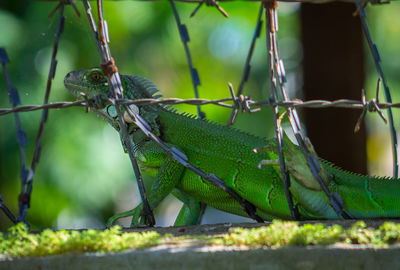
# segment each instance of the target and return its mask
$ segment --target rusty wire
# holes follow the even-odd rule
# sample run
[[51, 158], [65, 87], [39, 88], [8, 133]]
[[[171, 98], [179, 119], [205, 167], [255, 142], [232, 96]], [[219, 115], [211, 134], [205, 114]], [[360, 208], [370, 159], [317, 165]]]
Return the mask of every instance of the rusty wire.
[[[196, 105], [214, 105], [226, 108], [237, 109], [240, 111], [245, 111], [252, 110], [256, 108], [278, 106], [284, 108], [292, 107], [297, 108], [312, 108], [316, 109], [333, 108], [341, 108], [348, 109], [365, 110], [369, 112], [374, 112], [369, 104], [373, 100], [367, 101], [365, 105], [361, 100], [340, 99], [331, 101], [327, 100], [314, 100], [304, 101], [300, 99], [293, 99], [285, 101], [279, 101], [275, 102], [271, 100], [255, 101], [252, 100], [248, 97], [242, 95], [242, 98], [236, 96], [212, 100], [194, 98], [190, 99], [172, 98], [148, 98], [131, 100], [133, 99], [120, 99], [116, 101], [111, 99], [105, 99], [106, 104], [112, 104], [129, 105], [133, 104], [138, 105], [151, 105], [155, 104], [176, 105], [181, 104]], [[17, 112], [27, 112], [45, 109], [60, 109], [79, 106], [84, 107], [88, 106], [88, 101], [90, 103], [96, 99], [92, 98], [87, 100], [83, 99], [72, 102], [57, 102], [40, 105], [29, 105], [17, 106], [14, 108], [0, 108], [0, 116]], [[375, 102], [376, 106], [380, 109], [396, 108], [400, 108], [400, 103], [395, 103]], [[229, 104], [225, 102], [233, 102], [233, 104]]]
[[[278, 65], [282, 63], [279, 58], [277, 45], [276, 42], [276, 33], [278, 29], [278, 21], [276, 8], [277, 2], [264, 2], [263, 5], [265, 10], [266, 30], [267, 59], [271, 92], [271, 99], [275, 104], [278, 100], [278, 94], [277, 89], [280, 88], [284, 101], [287, 101], [287, 95], [283, 87], [286, 80], [282, 65]], [[273, 120], [277, 145], [279, 164], [279, 168], [282, 178], [283, 185], [291, 217], [295, 220], [299, 220], [300, 216], [297, 208], [294, 204], [292, 194], [290, 190], [290, 179], [289, 172], [286, 165], [283, 149], [284, 145], [283, 140], [283, 130], [280, 124], [279, 106], [275, 105], [272, 106], [273, 110]], [[295, 133], [297, 128], [293, 123], [294, 118], [298, 116], [293, 114], [296, 112], [294, 108], [288, 107], [287, 109], [292, 128]]]
[[[271, 84], [271, 95], [274, 102], [278, 101], [278, 88], [280, 91], [283, 101], [290, 101], [285, 88], [286, 78], [285, 70], [283, 61], [280, 59], [277, 40], [278, 23], [277, 2], [273, 2], [264, 2], [265, 13], [266, 21], [267, 51], [269, 66], [269, 76]], [[307, 162], [307, 164], [315, 180], [317, 180], [321, 188], [329, 199], [331, 206], [338, 216], [346, 219], [351, 217], [342, 209], [344, 208], [343, 201], [337, 192], [331, 193], [321, 175], [321, 168], [318, 161], [318, 157], [313, 152], [311, 143], [304, 133], [295, 107], [287, 107], [286, 111], [288, 115], [291, 126], [298, 144]], [[300, 216], [297, 208], [293, 201], [292, 195], [290, 191], [290, 180], [289, 173], [286, 166], [283, 149], [284, 145], [283, 138], [283, 131], [280, 125], [279, 114], [279, 106], [275, 105], [273, 108], [274, 112], [274, 124], [278, 150], [280, 169], [281, 175], [289, 208], [292, 218], [298, 220]]]
[[[94, 35], [96, 43], [101, 60], [101, 65], [103, 72], [107, 78], [113, 98], [112, 102], [119, 99], [123, 98], [123, 89], [119, 73], [111, 54], [108, 44], [109, 43], [108, 28], [107, 23], [104, 19], [103, 12], [103, 7], [102, 0], [97, 0], [98, 16], [98, 29], [91, 11], [90, 1], [84, 0], [83, 1], [90, 27]], [[138, 187], [144, 208], [144, 213], [145, 223], [150, 226], [155, 225], [155, 218], [147, 198], [143, 179], [140, 172], [134, 153], [134, 149], [127, 130], [127, 124], [123, 119], [120, 106], [115, 106], [117, 112], [119, 125], [121, 130], [120, 134], [122, 141], [126, 147], [137, 181]]]
[[[106, 104], [112, 104], [129, 105], [133, 104], [138, 105], [151, 105], [155, 104], [176, 105], [180, 104], [197, 105], [214, 105], [226, 108], [237, 109], [240, 111], [248, 111], [248, 109], [252, 110], [255, 108], [278, 106], [284, 108], [292, 107], [297, 108], [312, 108], [316, 109], [333, 108], [341, 108], [348, 109], [365, 110], [369, 112], [373, 112], [375, 111], [370, 109], [369, 101], [365, 104], [361, 101], [346, 99], [342, 99], [330, 101], [326, 100], [315, 100], [305, 101], [298, 99], [294, 99], [286, 101], [279, 101], [275, 102], [271, 100], [258, 101], [254, 101], [242, 95], [242, 98], [234, 96], [232, 97], [212, 100], [206, 99], [200, 99], [194, 98], [190, 99], [172, 98], [148, 98], [131, 100], [133, 99], [120, 99], [116, 101], [109, 99], [105, 100]], [[84, 107], [88, 106], [88, 102], [95, 101], [95, 99], [91, 99], [85, 100], [84, 99], [71, 102], [57, 102], [40, 105], [29, 105], [17, 106], [14, 108], [0, 108], [0, 116], [17, 112], [27, 112], [45, 109], [60, 109], [79, 106]], [[396, 108], [400, 108], [400, 103], [392, 103], [376, 102], [376, 106], [380, 109]], [[229, 104], [225, 102], [232, 102], [235, 104]]]

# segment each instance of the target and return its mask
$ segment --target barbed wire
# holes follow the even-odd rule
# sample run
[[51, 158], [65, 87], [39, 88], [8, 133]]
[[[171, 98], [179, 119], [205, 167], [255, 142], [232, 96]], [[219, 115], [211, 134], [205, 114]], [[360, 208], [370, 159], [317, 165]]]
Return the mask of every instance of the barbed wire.
[[[359, 15], [361, 22], [362, 28], [368, 44], [368, 46], [372, 55], [378, 75], [381, 78], [384, 90], [385, 95], [387, 102], [391, 103], [392, 101], [390, 90], [381, 64], [381, 58], [378, 49], [376, 45], [373, 41], [367, 22], [366, 17], [365, 4], [358, 2], [357, 4], [356, 2], [357, 12]], [[397, 150], [398, 146], [397, 133], [394, 124], [393, 115], [390, 107], [388, 110], [388, 114], [390, 130], [392, 142], [393, 169], [393, 177], [397, 178], [399, 171], [399, 166], [398, 154]], [[377, 100], [380, 86], [380, 80], [378, 83], [377, 96]]]
[[[39, 162], [41, 150], [42, 143], [41, 142], [43, 135], [45, 124], [48, 118], [48, 109], [43, 109], [39, 126], [37, 133], [34, 151], [33, 156], [30, 167], [22, 179], [21, 192], [19, 196], [19, 200], [18, 221], [23, 222], [27, 224], [26, 220], [28, 208], [30, 207], [31, 193], [32, 193], [34, 176], [36, 167]], [[55, 76], [57, 64], [56, 56], [58, 51], [58, 47], [61, 35], [63, 31], [64, 27], [65, 18], [64, 13], [64, 9], [65, 3], [70, 2], [65, 0], [59, 3], [54, 10], [50, 15], [52, 15], [55, 11], [59, 10], [59, 14], [57, 28], [54, 41], [52, 53], [50, 60], [50, 65], [44, 97], [43, 105], [48, 104], [52, 86], [52, 82]]]
[[[190, 40], [189, 33], [185, 24], [182, 24], [181, 21], [180, 17], [174, 2], [173, 0], [169, 0], [169, 1], [171, 5], [174, 16], [178, 29], [178, 30], [184, 49], [188, 64], [190, 74], [192, 82], [194, 94], [195, 94], [195, 98], [199, 98], [199, 94], [198, 87], [201, 84], [199, 74], [197, 70], [193, 65], [193, 63], [188, 43]], [[197, 113], [200, 118], [205, 118], [205, 113], [201, 111], [200, 105], [197, 105]], [[199, 6], [200, 7], [201, 3]]]
[[[176, 98], [161, 98], [127, 99], [114, 100], [105, 98], [104, 101], [110, 105], [116, 104], [123, 105], [129, 105], [133, 104], [146, 106], [147, 105], [161, 104], [166, 105], [177, 105], [181, 104], [196, 105], [216, 105], [222, 107], [244, 111], [256, 108], [277, 106], [285, 108], [291, 107], [298, 108], [312, 108], [316, 109], [333, 108], [340, 108], [361, 110], [365, 109], [370, 112], [374, 112], [370, 104], [374, 99], [372, 99], [364, 104], [362, 101], [346, 99], [340, 99], [331, 101], [327, 100], [314, 100], [304, 101], [300, 99], [293, 99], [286, 101], [273, 102], [272, 100], [254, 101], [246, 96], [242, 96], [242, 98], [238, 97], [232, 98], [231, 97], [212, 100], [197, 98], [186, 99]], [[40, 105], [27, 105], [17, 106], [14, 108], [0, 108], [0, 116], [16, 112], [27, 112], [45, 109], [60, 109], [79, 106], [84, 107], [88, 106], [87, 101], [91, 102], [97, 100], [94, 98], [89, 99], [84, 99], [71, 102], [57, 102]], [[380, 109], [396, 108], [400, 108], [400, 103], [395, 103], [375, 102], [376, 106]], [[224, 102], [229, 102], [240, 103], [240, 105], [230, 104]]]
[[[188, 44], [190, 40], [189, 32], [185, 24], [181, 24], [181, 19], [179, 13], [173, 0], [169, 0], [174, 16], [178, 29], [181, 40], [185, 53], [187, 61], [193, 88], [195, 98], [199, 98], [199, 93], [198, 88], [201, 84], [200, 77], [198, 71], [194, 66], [190, 50]], [[198, 220], [197, 219], [197, 224], [200, 224], [204, 215], [207, 205], [203, 202], [201, 202], [201, 208]], [[200, 119], [206, 119], [206, 114], [202, 110], [200, 105], [197, 105], [197, 114]], [[189, 17], [193, 17], [202, 5], [201, 2], [195, 9]], [[223, 14], [227, 16], [224, 10], [218, 6], [217, 7]]]
[[[110, 41], [108, 33], [108, 24], [104, 19], [103, 4], [103, 0], [97, 0], [98, 29], [96, 23], [91, 11], [91, 7], [88, 0], [82, 0], [86, 12], [90, 27], [94, 36], [100, 59], [100, 65], [107, 80], [110, 86], [110, 91], [113, 98], [117, 100], [123, 98], [124, 91], [118, 70], [113, 58], [112, 58], [110, 49], [108, 45]], [[127, 150], [135, 176], [137, 181], [139, 193], [143, 203], [145, 223], [152, 227], [155, 223], [154, 215], [147, 198], [146, 191], [143, 178], [140, 172], [139, 167], [134, 154], [134, 147], [128, 133], [127, 123], [123, 119], [120, 106], [115, 106], [117, 114], [117, 119], [120, 129], [120, 136], [124, 146]]]
[[[19, 114], [15, 112], [14, 117], [15, 119], [16, 137], [20, 154], [20, 169], [21, 191], [24, 187], [25, 180], [27, 177], [28, 172], [26, 169], [26, 161], [25, 148], [28, 144], [26, 132], [22, 129]], [[20, 104], [20, 97], [17, 88], [13, 87], [11, 79], [8, 73], [7, 64], [9, 61], [8, 54], [4, 48], [0, 48], [0, 60], [5, 78], [7, 83], [7, 88], [8, 92], [9, 100], [13, 108], [14, 108]], [[2, 201], [1, 193], [0, 195], [0, 207], [6, 216], [15, 224], [17, 221], [17, 219]]]
[[[42, 114], [37, 134], [33, 157], [31, 163], [30, 167], [27, 171], [26, 166], [25, 153], [24, 148], [27, 144], [26, 133], [22, 130], [18, 114], [15, 115], [17, 133], [16, 135], [20, 150], [21, 170], [21, 184], [20, 193], [18, 197], [18, 212], [17, 221], [29, 225], [26, 221], [27, 213], [30, 203], [36, 166], [39, 162], [41, 146], [41, 141], [45, 125], [48, 115], [48, 110], [44, 107]], [[53, 15], [57, 9], [59, 11], [59, 15], [57, 28], [51, 57], [50, 66], [44, 98], [44, 104], [48, 103], [51, 90], [52, 81], [54, 78], [57, 64], [56, 57], [58, 49], [58, 45], [61, 34], [63, 30], [65, 18], [63, 14], [64, 10], [65, 0], [60, 2], [50, 14]], [[0, 54], [2, 55], [1, 60], [8, 86], [10, 100], [14, 107], [21, 102], [20, 101], [17, 89], [12, 87], [5, 64], [9, 61], [5, 49], [2, 49]], [[6, 213], [9, 218], [9, 214]]]
[[[281, 92], [284, 101], [288, 100], [287, 95], [284, 88], [285, 74], [283, 70], [283, 63], [279, 58], [276, 38], [278, 27], [278, 15], [276, 10], [277, 6], [277, 1], [271, 2], [264, 2], [263, 6], [265, 10], [266, 30], [266, 39], [268, 72], [268, 76], [270, 83], [270, 101], [276, 103], [272, 106], [273, 112], [273, 122], [274, 126], [279, 165], [279, 170], [282, 177], [282, 182], [291, 217], [295, 220], [299, 220], [300, 216], [298, 209], [294, 203], [292, 194], [290, 190], [290, 180], [289, 172], [286, 165], [283, 149], [284, 148], [283, 137], [283, 130], [280, 124], [280, 115], [279, 108], [276, 104], [278, 101], [278, 86]], [[293, 107], [288, 107], [287, 110], [289, 119], [291, 123], [294, 134], [298, 133], [296, 126], [299, 122], [293, 123], [293, 121], [298, 119], [296, 111]], [[260, 149], [255, 149], [257, 153]], [[262, 160], [260, 164], [264, 163]]]
[[[261, 29], [263, 21], [262, 20], [263, 10], [264, 12], [263, 4], [261, 4], [260, 7], [258, 15], [256, 24], [250, 45], [247, 55], [242, 74], [236, 96], [238, 96], [242, 95], [244, 88], [244, 86], [248, 79], [250, 74], [251, 68], [250, 62], [251, 62], [253, 55], [257, 39], [260, 37]], [[232, 125], [234, 122], [238, 112], [238, 108], [234, 108], [231, 112], [231, 113], [228, 119], [228, 126]], [[234, 100], [235, 98], [234, 93], [232, 88], [231, 95]]]

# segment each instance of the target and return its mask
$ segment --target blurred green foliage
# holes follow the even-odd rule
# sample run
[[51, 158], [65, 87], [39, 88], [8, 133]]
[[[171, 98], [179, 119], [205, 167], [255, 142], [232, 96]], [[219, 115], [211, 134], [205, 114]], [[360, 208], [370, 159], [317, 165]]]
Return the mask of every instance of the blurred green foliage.
[[[28, 219], [34, 229], [46, 228], [101, 227], [106, 219], [117, 211], [130, 209], [139, 202], [134, 178], [128, 157], [123, 153], [118, 134], [93, 114], [85, 114], [82, 107], [50, 111], [43, 138], [41, 158], [37, 168]], [[139, 74], [152, 80], [166, 97], [193, 98], [194, 94], [184, 52], [170, 6], [167, 1], [148, 2], [134, 1], [106, 2], [104, 6], [109, 29], [111, 51], [122, 74]], [[227, 20], [215, 8], [203, 6], [193, 19], [188, 17], [195, 5], [177, 3], [182, 22], [187, 25], [191, 40], [189, 44], [195, 66], [201, 78], [200, 97], [212, 99], [230, 96], [226, 82], [231, 82], [238, 87], [259, 8], [259, 3], [240, 1], [222, 4], [231, 17]], [[47, 17], [56, 4], [51, 2], [9, 1], [0, 5], [0, 46], [6, 48], [11, 61], [7, 66], [14, 85], [19, 91], [22, 104], [42, 104], [57, 23], [58, 12], [51, 18]], [[51, 101], [73, 101], [72, 97], [63, 86], [63, 79], [66, 73], [72, 70], [98, 66], [100, 61], [96, 47], [82, 4], [77, 2], [82, 17], [78, 19], [70, 6], [65, 9], [66, 22], [57, 56], [58, 64], [51, 95]], [[375, 41], [379, 46], [392, 90], [398, 89], [400, 82], [400, 76], [396, 76], [400, 67], [400, 53], [398, 49], [400, 34], [398, 26], [400, 5], [395, 3], [387, 6], [369, 8], [369, 21], [373, 31]], [[288, 74], [290, 96], [298, 96], [301, 89], [301, 69], [302, 51], [299, 39], [298, 3], [279, 3], [279, 44]], [[0, 116], [0, 191], [6, 204], [16, 213], [20, 184], [19, 153], [16, 141], [14, 115]], [[244, 92], [255, 100], [268, 98], [267, 66], [265, 50], [265, 35], [263, 27], [262, 36], [257, 45], [252, 64], [251, 75]], [[239, 116], [236, 126], [251, 133], [267, 137], [273, 136], [270, 108], [264, 108], [261, 113]], [[41, 112], [20, 113], [23, 129], [28, 133], [27, 164], [31, 162], [34, 144]], [[201, 108], [206, 112], [207, 118], [225, 123], [230, 113], [227, 109], [208, 105]], [[388, 133], [382, 135], [379, 120], [371, 115], [370, 133], [382, 142], [382, 137], [389, 142]], [[4, 76], [0, 76], [0, 108], [10, 107], [8, 100]], [[374, 71], [371, 67], [366, 88], [373, 97], [376, 79]], [[162, 205], [159, 211], [168, 213], [158, 219], [162, 220], [177, 214], [167, 205]], [[368, 146], [370, 159], [375, 158], [376, 153], [387, 148], [374, 146], [375, 141]], [[12, 224], [0, 213], [0, 230], [4, 230]], [[196, 113], [195, 106], [181, 105], [178, 109]], [[400, 99], [398, 92], [392, 91], [394, 101]], [[376, 171], [381, 173], [379, 159]]]

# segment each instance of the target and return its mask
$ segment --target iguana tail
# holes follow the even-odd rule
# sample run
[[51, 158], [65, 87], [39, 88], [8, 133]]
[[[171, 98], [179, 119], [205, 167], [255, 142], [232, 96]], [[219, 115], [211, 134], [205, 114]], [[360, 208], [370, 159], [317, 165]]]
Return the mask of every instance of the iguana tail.
[[[400, 217], [400, 179], [375, 177], [366, 176], [345, 171], [322, 159], [318, 158], [318, 163], [320, 167], [320, 174], [332, 194], [337, 192], [343, 202], [344, 207], [343, 210], [353, 218], [389, 218]], [[329, 200], [321, 188], [318, 182], [314, 178], [308, 166], [305, 158], [299, 147], [295, 145], [285, 136], [285, 155], [292, 180], [291, 189], [292, 193], [298, 202], [299, 210], [305, 218], [340, 219], [340, 218], [329, 204]], [[315, 156], [317, 155], [310, 144], [309, 149]]]

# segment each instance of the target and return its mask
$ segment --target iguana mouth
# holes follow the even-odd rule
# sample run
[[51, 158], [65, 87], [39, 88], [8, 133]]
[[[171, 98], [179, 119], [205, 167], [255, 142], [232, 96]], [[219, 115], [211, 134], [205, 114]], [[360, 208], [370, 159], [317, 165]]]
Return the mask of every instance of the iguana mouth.
[[80, 85], [74, 84], [70, 82], [67, 82], [65, 79], [64, 81], [64, 85], [74, 97], [79, 98], [81, 97], [80, 93], [82, 92], [76, 89], [80, 87]]
[[64, 81], [64, 85], [69, 91], [72, 94], [77, 98], [78, 98], [82, 97], [80, 92], [84, 92], [85, 87], [75, 79], [74, 81], [74, 79], [73, 72], [70, 72], [65, 76]]

